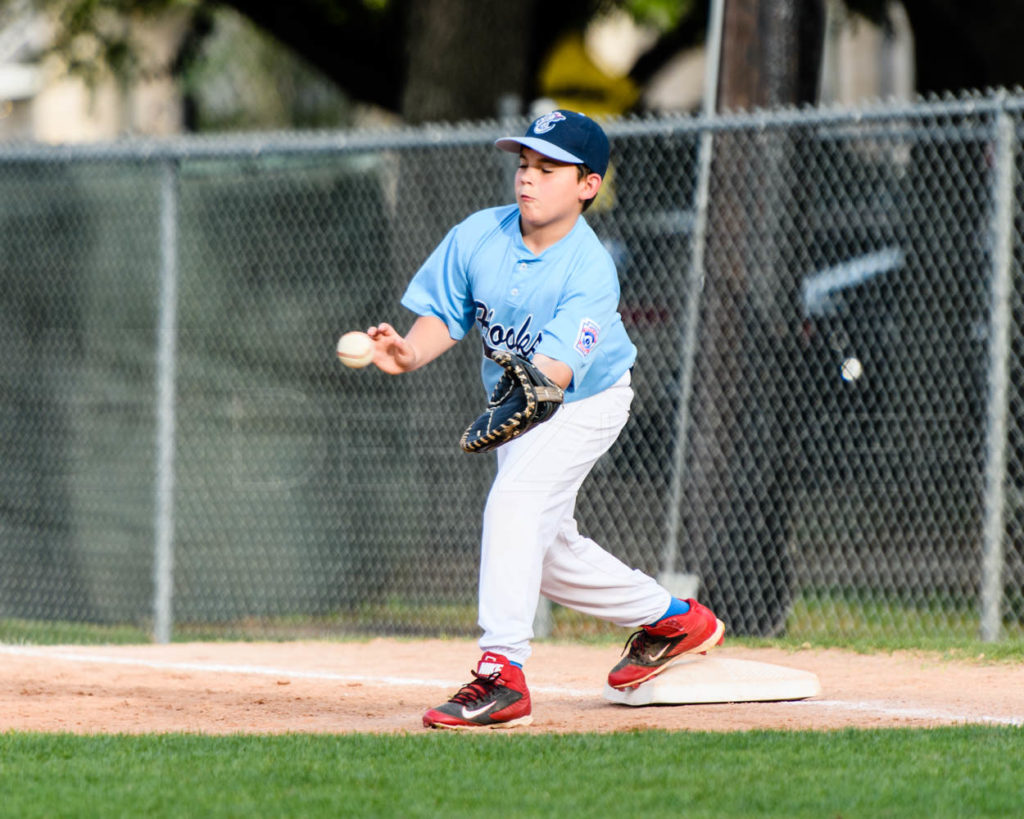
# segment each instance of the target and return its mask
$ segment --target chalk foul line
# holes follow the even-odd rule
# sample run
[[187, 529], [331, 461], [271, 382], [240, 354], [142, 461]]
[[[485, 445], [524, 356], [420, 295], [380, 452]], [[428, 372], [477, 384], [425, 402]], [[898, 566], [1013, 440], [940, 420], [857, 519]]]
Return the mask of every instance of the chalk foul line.
[[[146, 668], [156, 670], [253, 675], [402, 687], [458, 688], [463, 683], [459, 681], [382, 675], [369, 675], [255, 665], [152, 660], [57, 650], [48, 647], [0, 644], [0, 654], [43, 658], [56, 661]], [[887, 717], [963, 723], [1024, 726], [1024, 716], [971, 715], [942, 709], [901, 706], [879, 701], [856, 701], [816, 699], [775, 703], [786, 707], [818, 708]], [[530, 685], [533, 692], [580, 699], [602, 698], [603, 690]]]
[[[283, 678], [307, 679], [404, 687], [459, 688], [465, 681], [374, 675], [349, 674], [315, 670], [305, 670], [257, 665], [166, 661], [60, 651], [40, 647], [0, 644], [0, 654], [37, 657], [65, 662], [140, 667], [156, 670], [183, 671], [269, 676]], [[601, 696], [601, 690], [572, 689], [554, 686], [531, 686], [530, 690], [535, 692], [582, 698]]]

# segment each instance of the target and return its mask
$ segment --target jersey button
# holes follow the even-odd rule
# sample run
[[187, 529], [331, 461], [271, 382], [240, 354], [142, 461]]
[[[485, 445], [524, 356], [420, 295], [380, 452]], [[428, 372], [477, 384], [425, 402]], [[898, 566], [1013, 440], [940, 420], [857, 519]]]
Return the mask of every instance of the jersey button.
[[518, 268], [521, 272], [522, 271], [526, 270], [528, 266], [526, 262], [521, 262], [518, 264]]
[[519, 289], [517, 288], [513, 288], [509, 293], [513, 296], [517, 296], [519, 293]]

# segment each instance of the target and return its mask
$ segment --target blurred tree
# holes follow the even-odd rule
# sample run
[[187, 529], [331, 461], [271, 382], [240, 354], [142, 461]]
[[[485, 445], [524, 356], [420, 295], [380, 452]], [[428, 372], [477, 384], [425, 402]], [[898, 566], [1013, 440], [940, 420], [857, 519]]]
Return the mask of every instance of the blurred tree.
[[[658, 34], [631, 68], [629, 78], [640, 89], [680, 50], [703, 42], [709, 0], [568, 0], [543, 5], [536, 0], [293, 0], [285, 4], [275, 0], [28, 0], [51, 14], [56, 21], [54, 51], [64, 57], [72, 70], [88, 77], [108, 67], [120, 76], [146, 70], [145, 50], [132, 40], [130, 18], [171, 12], [183, 16], [185, 32], [171, 69], [178, 76], [186, 75], [200, 57], [216, 11], [232, 7], [334, 84], [351, 101], [369, 103], [414, 122], [495, 116], [499, 99], [509, 94], [523, 101], [537, 98], [539, 69], [553, 45], [568, 32], [582, 30], [588, 21], [612, 11], [625, 11]], [[1024, 52], [1002, 33], [1024, 27], [1024, 1], [974, 0], [968, 13], [959, 0], [903, 0], [915, 35], [916, 73], [920, 92], [934, 92], [1024, 83]], [[851, 10], [885, 26], [893, 0], [845, 0]], [[767, 13], [785, 0], [761, 0], [762, 13]], [[0, 7], [18, 5], [26, 0], [0, 0]]]
[[306, 58], [355, 100], [372, 103], [413, 122], [490, 117], [497, 113], [498, 100], [507, 95], [526, 101], [538, 96], [538, 69], [556, 41], [568, 31], [582, 30], [591, 19], [616, 10], [625, 11], [660, 34], [634, 69], [630, 78], [642, 85], [682, 48], [702, 41], [707, 14], [704, 0], [566, 0], [545, 4], [532, 0], [296, 0], [286, 5], [270, 0], [223, 0]]
[[[902, 0], [914, 35], [916, 88], [922, 94], [999, 87], [1012, 87], [1024, 84], [1024, 52], [1007, 33], [1024, 30], [1024, 2], [1020, 0], [975, 0], [967, 4], [960, 0]], [[845, 0], [848, 8], [882, 26], [891, 26], [890, 11], [894, 0]]]
[[815, 102], [821, 65], [821, 50], [824, 39], [825, 0], [725, 0], [722, 52], [717, 101], [720, 107], [732, 109], [766, 108]]
[[[266, 0], [28, 0], [53, 17], [55, 35], [51, 52], [63, 58], [71, 71], [93, 81], [107, 71], [121, 78], [167, 69], [180, 78], [188, 78], [202, 59], [207, 41], [213, 35], [215, 15], [227, 7], [238, 12], [298, 56], [355, 102], [368, 103], [415, 122], [495, 116], [500, 98], [510, 96], [525, 101], [538, 96], [538, 69], [554, 43], [567, 32], [582, 30], [591, 18], [622, 9], [661, 35], [634, 67], [631, 78], [642, 86], [680, 49], [703, 39], [706, 5], [700, 0], [568, 0], [543, 6], [536, 0], [518, 0], [512, 3], [493, 0], [293, 0], [287, 4]], [[132, 20], [167, 13], [180, 17], [182, 34], [173, 63], [161, 69], [148, 64], [145, 49], [133, 36]], [[189, 117], [189, 89], [185, 82], [186, 120], [195, 125], [198, 119]], [[11, 6], [25, 0], [0, 0], [0, 6]]]

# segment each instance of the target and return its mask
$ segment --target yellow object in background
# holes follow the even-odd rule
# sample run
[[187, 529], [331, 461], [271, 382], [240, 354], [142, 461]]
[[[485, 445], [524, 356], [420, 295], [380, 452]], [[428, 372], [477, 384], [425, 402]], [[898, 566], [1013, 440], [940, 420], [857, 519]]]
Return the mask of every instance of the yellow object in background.
[[[541, 66], [539, 78], [539, 89], [542, 95], [554, 101], [559, 108], [581, 112], [593, 118], [621, 115], [634, 105], [639, 96], [639, 88], [627, 77], [610, 75], [594, 62], [587, 52], [582, 34], [575, 32], [563, 36], [555, 45]], [[614, 204], [614, 169], [610, 166], [591, 212], [608, 211]]]
[[542, 94], [554, 100], [560, 108], [582, 112], [592, 117], [621, 115], [632, 107], [639, 95], [638, 87], [626, 76], [617, 77], [610, 75], [600, 68], [587, 53], [582, 34], [576, 31], [564, 36], [555, 45], [540, 68], [539, 87]]

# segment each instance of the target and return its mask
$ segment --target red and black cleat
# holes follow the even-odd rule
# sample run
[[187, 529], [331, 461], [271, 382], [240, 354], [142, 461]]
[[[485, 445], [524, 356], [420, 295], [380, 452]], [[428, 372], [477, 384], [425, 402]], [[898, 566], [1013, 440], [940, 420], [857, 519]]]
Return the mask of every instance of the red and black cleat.
[[722, 644], [724, 638], [725, 626], [711, 610], [693, 600], [688, 600], [691, 609], [684, 614], [667, 617], [652, 625], [645, 625], [627, 639], [628, 654], [609, 672], [608, 684], [615, 689], [634, 688], [665, 670], [688, 654], [702, 654]]
[[506, 728], [529, 725], [532, 721], [530, 696], [522, 669], [512, 664], [502, 655], [486, 651], [481, 659], [471, 681], [465, 685], [447, 702], [426, 712], [423, 717], [423, 724], [429, 728]]

